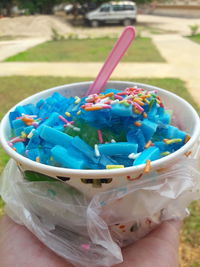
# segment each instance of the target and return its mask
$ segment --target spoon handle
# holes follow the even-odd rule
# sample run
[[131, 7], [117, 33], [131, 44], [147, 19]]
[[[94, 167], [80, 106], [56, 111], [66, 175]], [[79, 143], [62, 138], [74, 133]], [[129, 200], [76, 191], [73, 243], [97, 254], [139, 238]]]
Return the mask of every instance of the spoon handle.
[[86, 95], [87, 96], [91, 94], [98, 93], [103, 89], [109, 78], [116, 66], [127, 50], [133, 40], [134, 40], [135, 36], [135, 31], [134, 27], [130, 26], [126, 26], [124, 30], [114, 46], [111, 52], [107, 58], [98, 75], [93, 83], [92, 83], [87, 92]]

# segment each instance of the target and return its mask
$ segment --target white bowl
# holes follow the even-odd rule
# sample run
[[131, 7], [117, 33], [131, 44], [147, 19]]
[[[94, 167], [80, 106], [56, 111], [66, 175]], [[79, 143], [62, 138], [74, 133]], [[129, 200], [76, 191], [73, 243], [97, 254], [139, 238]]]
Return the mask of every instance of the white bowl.
[[[83, 192], [89, 199], [97, 193], [113, 188], [119, 188], [128, 183], [131, 183], [138, 179], [145, 179], [149, 174], [143, 174], [144, 164], [138, 166], [128, 167], [120, 169], [104, 170], [81, 170], [64, 168], [45, 165], [31, 160], [15, 152], [8, 144], [11, 131], [9, 120], [9, 113], [14, 110], [16, 106], [31, 103], [36, 103], [40, 99], [49, 97], [53, 92], [58, 92], [67, 97], [72, 96], [83, 96], [92, 82], [82, 82], [55, 87], [38, 93], [27, 98], [20, 102], [7, 113], [2, 120], [0, 127], [0, 137], [2, 145], [7, 154], [15, 160], [22, 171], [22, 172], [29, 173], [26, 171], [34, 172], [52, 177], [63, 181]], [[168, 91], [152, 86], [144, 84], [121, 81], [111, 81], [107, 83], [106, 88], [115, 88], [120, 90], [129, 87], [138, 86], [148, 90], [157, 90], [159, 95], [163, 100], [168, 109], [172, 109], [174, 117], [176, 118], [176, 125], [182, 130], [191, 135], [191, 139], [177, 151], [163, 158], [151, 162], [151, 168], [150, 173], [158, 171], [172, 165], [183, 157], [185, 153], [190, 151], [194, 153], [195, 145], [200, 135], [200, 122], [198, 114], [190, 104], [180, 97]], [[99, 180], [95, 183], [93, 183], [93, 179]]]

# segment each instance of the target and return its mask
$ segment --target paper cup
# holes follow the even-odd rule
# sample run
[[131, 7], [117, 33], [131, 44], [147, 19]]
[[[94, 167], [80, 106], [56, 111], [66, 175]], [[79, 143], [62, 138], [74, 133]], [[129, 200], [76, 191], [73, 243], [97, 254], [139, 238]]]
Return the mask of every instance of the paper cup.
[[163, 100], [167, 109], [173, 110], [173, 115], [176, 119], [176, 125], [182, 130], [191, 135], [191, 138], [185, 145], [175, 152], [163, 158], [151, 162], [151, 169], [149, 174], [144, 174], [144, 164], [137, 166], [119, 169], [105, 170], [81, 170], [64, 168], [49, 166], [28, 159], [14, 151], [8, 144], [9, 139], [11, 134], [11, 130], [9, 122], [9, 113], [14, 110], [16, 106], [31, 103], [37, 103], [38, 100], [47, 98], [55, 92], [58, 92], [67, 97], [72, 96], [78, 96], [83, 97], [91, 82], [76, 83], [57, 87], [46, 90], [29, 97], [20, 102], [7, 113], [2, 120], [0, 128], [0, 134], [2, 146], [9, 156], [13, 158], [17, 163], [24, 176], [31, 179], [37, 179], [42, 180], [48, 177], [62, 181], [81, 191], [86, 197], [91, 198], [98, 193], [114, 188], [120, 188], [139, 179], [146, 179], [150, 173], [150, 175], [159, 173], [172, 165], [184, 156], [195, 154], [195, 149], [200, 133], [200, 126], [199, 117], [197, 113], [191, 105], [183, 99], [176, 95], [168, 91], [152, 86], [144, 84], [120, 81], [112, 81], [107, 83], [106, 88], [115, 88], [121, 90], [130, 87], [136, 86], [141, 87], [147, 90], [157, 90], [159, 95]]

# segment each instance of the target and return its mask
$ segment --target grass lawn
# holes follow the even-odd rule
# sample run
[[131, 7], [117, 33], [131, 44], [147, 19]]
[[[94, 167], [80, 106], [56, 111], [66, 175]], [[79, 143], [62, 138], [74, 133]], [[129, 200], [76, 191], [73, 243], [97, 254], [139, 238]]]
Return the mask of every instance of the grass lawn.
[[[73, 40], [53, 41], [49, 41], [32, 48], [31, 48], [26, 51], [10, 57], [4, 60], [9, 62], [13, 61], [36, 62], [99, 62], [103, 62], [112, 48], [116, 40], [117, 39], [111, 38], [98, 38], [96, 39], [83, 39], [81, 40], [77, 39]], [[122, 61], [127, 62], [163, 62], [165, 61], [162, 57], [157, 49], [152, 42], [150, 38], [136, 38], [134, 43], [128, 50]]]
[[0, 196], [0, 218], [3, 214], [3, 204], [4, 206], [3, 201]]
[[199, 44], [200, 44], [200, 33], [192, 36], [187, 37], [189, 38], [189, 39]]
[[[28, 96], [39, 91], [55, 86], [64, 84], [69, 83], [82, 81], [91, 80], [91, 78], [73, 78], [65, 77], [67, 78], [55, 77], [31, 77], [14, 76], [10, 77], [0, 77], [0, 118], [2, 118], [3, 114], [10, 108], [19, 101]], [[181, 254], [181, 267], [199, 267], [198, 262], [200, 262], [200, 255], [199, 251], [200, 241], [200, 200], [192, 203], [190, 206], [191, 215], [185, 219], [184, 225], [182, 233], [180, 250]], [[186, 89], [186, 88], [182, 80], [169, 78], [161, 79], [140, 79], [132, 79], [135, 81], [146, 83], [167, 89], [181, 96], [191, 103], [198, 111], [200, 114], [200, 110], [193, 100], [191, 96]], [[9, 157], [0, 148], [0, 170], [2, 170]], [[0, 215], [3, 214], [3, 203], [0, 199]], [[131, 81], [131, 79], [122, 79], [127, 80]]]

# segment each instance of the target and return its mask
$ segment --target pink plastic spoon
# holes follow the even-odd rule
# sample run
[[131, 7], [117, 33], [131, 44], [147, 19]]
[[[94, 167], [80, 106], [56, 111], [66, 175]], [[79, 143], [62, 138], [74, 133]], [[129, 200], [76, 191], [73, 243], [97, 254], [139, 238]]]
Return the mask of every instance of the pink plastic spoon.
[[91, 94], [98, 93], [103, 89], [109, 78], [115, 68], [120, 60], [123, 56], [132, 42], [135, 38], [135, 28], [131, 26], [127, 26], [124, 30], [114, 46], [111, 52], [107, 58], [98, 75], [93, 83], [92, 83], [87, 92], [86, 95], [87, 96]]

